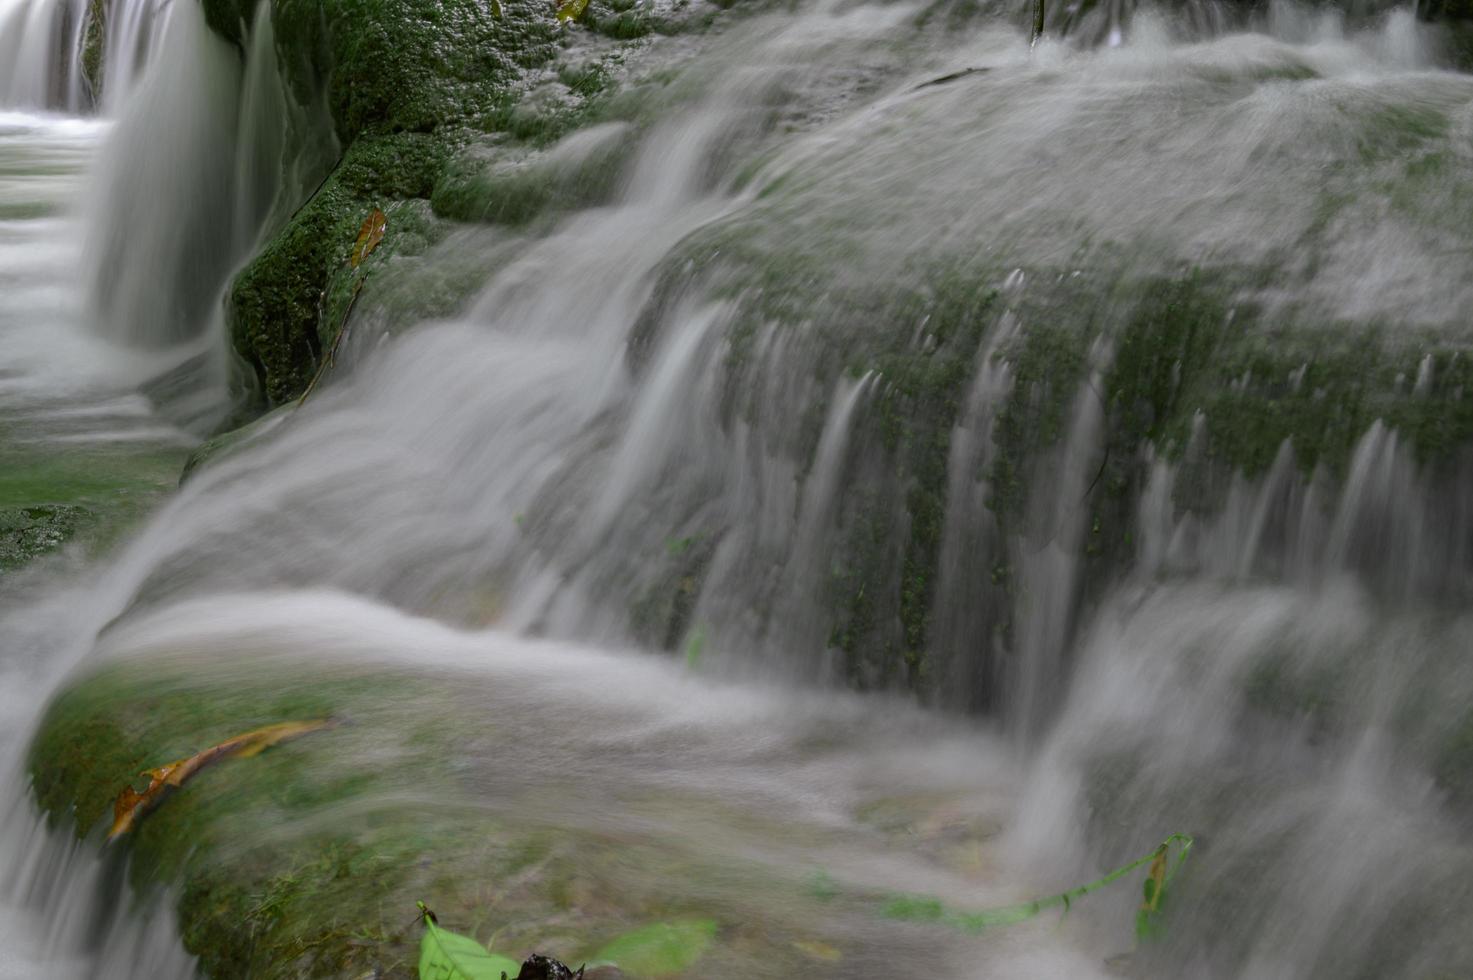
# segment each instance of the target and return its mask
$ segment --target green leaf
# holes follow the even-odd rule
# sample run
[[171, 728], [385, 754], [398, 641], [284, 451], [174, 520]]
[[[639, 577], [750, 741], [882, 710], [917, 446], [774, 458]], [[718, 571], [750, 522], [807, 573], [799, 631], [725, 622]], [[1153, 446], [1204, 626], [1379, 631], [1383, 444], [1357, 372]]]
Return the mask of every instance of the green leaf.
[[891, 898], [884, 907], [882, 913], [886, 918], [904, 921], [941, 921], [945, 916], [947, 910], [940, 900], [932, 897], [912, 895], [898, 895]]
[[581, 17], [588, 5], [589, 0], [561, 0], [556, 5], [556, 15], [558, 20], [564, 22], [576, 20]]
[[703, 652], [706, 640], [706, 632], [704, 624], [698, 624], [691, 633], [687, 641], [685, 658], [687, 668], [691, 670], [697, 669]]
[[613, 964], [630, 977], [657, 979], [685, 972], [700, 959], [716, 935], [717, 923], [712, 920], [685, 920], [651, 925], [617, 937], [591, 958], [590, 965]]
[[510, 958], [492, 953], [473, 939], [439, 928], [430, 918], [425, 917], [426, 930], [422, 938], [418, 972], [419, 980], [501, 980], [504, 973], [508, 978], [515, 977], [520, 973], [520, 964]]

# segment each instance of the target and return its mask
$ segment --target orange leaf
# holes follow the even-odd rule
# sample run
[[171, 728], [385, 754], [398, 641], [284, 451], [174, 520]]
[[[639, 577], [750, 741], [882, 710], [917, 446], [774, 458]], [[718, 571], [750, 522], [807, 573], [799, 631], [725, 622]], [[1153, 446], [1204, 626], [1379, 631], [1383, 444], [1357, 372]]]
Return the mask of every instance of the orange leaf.
[[375, 209], [364, 221], [354, 247], [351, 258], [351, 266], [356, 269], [374, 250], [383, 240], [387, 227], [387, 217], [381, 210]]
[[148, 785], [141, 792], [130, 786], [125, 787], [115, 801], [114, 820], [108, 839], [112, 840], [130, 831], [141, 817], [158, 804], [171, 788], [181, 788], [184, 782], [209, 765], [229, 756], [248, 758], [285, 741], [335, 725], [331, 718], [304, 722], [288, 722], [269, 726], [236, 736], [184, 759], [140, 773], [149, 779]]
[[1164, 845], [1156, 853], [1151, 863], [1144, 886], [1144, 897], [1139, 911], [1152, 914], [1159, 910], [1166, 882], [1167, 872], [1167, 849]]

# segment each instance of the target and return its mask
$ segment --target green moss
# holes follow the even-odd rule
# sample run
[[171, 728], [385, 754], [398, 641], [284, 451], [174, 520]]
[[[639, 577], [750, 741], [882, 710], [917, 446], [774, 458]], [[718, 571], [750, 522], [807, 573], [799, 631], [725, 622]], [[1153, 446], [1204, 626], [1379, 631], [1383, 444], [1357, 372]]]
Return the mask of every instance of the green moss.
[[564, 210], [606, 202], [616, 188], [634, 144], [633, 134], [626, 125], [612, 124], [579, 134], [553, 148], [508, 160], [493, 150], [476, 148], [460, 154], [448, 167], [434, 190], [432, 201], [436, 214], [457, 220], [523, 224], [554, 206]]
[[[718, 253], [743, 311], [730, 328], [724, 390], [725, 412], [755, 418], [758, 406], [751, 399], [754, 366], [746, 358], [759, 324], [782, 324], [784, 329], [811, 331], [817, 389], [831, 392], [842, 375], [855, 379], [873, 373], [872, 393], [854, 419], [851, 442], [884, 450], [884, 461], [874, 463], [875, 473], [855, 476], [839, 504], [843, 536], [831, 560], [828, 589], [833, 618], [828, 631], [828, 646], [840, 652], [850, 680], [858, 687], [908, 686], [921, 691], [929, 682], [930, 615], [946, 502], [949, 437], [984, 334], [995, 318], [995, 294], [968, 276], [937, 272], [926, 286], [901, 294], [865, 289], [825, 291], [821, 304], [809, 305], [815, 285], [824, 282], [819, 268], [799, 255], [752, 252], [740, 236], [723, 235], [715, 242], [701, 242], [670, 262], [689, 279], [717, 273], [702, 266]], [[822, 435], [826, 406], [818, 401], [808, 404], [796, 432], [796, 452], [811, 463]], [[631, 346], [637, 357], [654, 342], [638, 329]]]
[[61, 546], [81, 528], [93, 522], [95, 518], [89, 511], [74, 505], [38, 505], [28, 507], [0, 508], [0, 573], [18, 568], [22, 565]]
[[949, 443], [964, 392], [976, 366], [976, 352], [986, 329], [993, 323], [996, 294], [963, 279], [943, 280], [934, 294], [900, 313], [898, 323], [922, 323], [931, 337], [921, 351], [900, 349], [904, 331], [894, 332], [891, 348], [874, 361], [883, 385], [877, 408], [882, 420], [882, 436], [901, 457], [908, 476], [904, 492], [908, 531], [902, 566], [898, 610], [902, 631], [902, 656], [909, 686], [918, 689], [924, 685], [930, 666], [927, 659], [931, 609], [945, 516]]
[[87, 22], [82, 41], [81, 73], [94, 106], [101, 103], [107, 23], [107, 5], [105, 0], [88, 0]]
[[636, 639], [651, 647], [668, 651], [676, 651], [691, 629], [691, 617], [717, 542], [708, 536], [698, 534], [667, 541], [664, 554], [655, 559], [658, 568], [631, 604], [630, 613], [631, 630]]
[[882, 688], [895, 682], [896, 675], [900, 673], [895, 643], [882, 640], [878, 645], [873, 640], [880, 622], [877, 609], [893, 591], [893, 564], [889, 547], [891, 512], [878, 493], [857, 488], [850, 495], [845, 537], [832, 564], [829, 589], [835, 597], [833, 613], [835, 623], [828, 639], [829, 646], [844, 653], [849, 680], [857, 686]]
[[[324, 292], [349, 257], [361, 222], [374, 207], [387, 211], [396, 201], [429, 197], [447, 162], [490, 107], [507, 94], [528, 69], [555, 55], [556, 22], [551, 6], [508, 0], [500, 17], [479, 0], [341, 0], [325, 4], [310, 0], [272, 0], [272, 18], [282, 69], [296, 98], [304, 104], [326, 103], [338, 141], [347, 148], [340, 162], [313, 196], [234, 281], [227, 306], [233, 345], [256, 372], [269, 406], [284, 403], [304, 391], [340, 326], [341, 303], [324, 303]], [[250, 7], [224, 0], [206, 5], [210, 25], [237, 44]]]
[[91, 548], [103, 548], [147, 513], [149, 507], [174, 486], [186, 451], [172, 447], [122, 450], [115, 447], [77, 447], [64, 454], [0, 448], [0, 571], [14, 569], [74, 539]]
[[[344, 268], [360, 223], [374, 207], [389, 212], [396, 202], [433, 199], [439, 215], [461, 220], [523, 222], [555, 203], [570, 206], [601, 201], [613, 190], [629, 141], [609, 141], [580, 165], [553, 154], [528, 158], [575, 130], [605, 119], [627, 118], [640, 111], [638, 103], [613, 99], [626, 55], [650, 29], [673, 30], [690, 18], [686, 13], [657, 15], [619, 0], [591, 4], [583, 25], [567, 29], [556, 22], [555, 5], [534, 0], [504, 0], [498, 4], [471, 0], [268, 0], [281, 70], [297, 102], [324, 109], [344, 156], [313, 195], [240, 273], [229, 292], [227, 316], [236, 350], [255, 373], [266, 407], [283, 404], [303, 392], [341, 328], [354, 284]], [[207, 21], [216, 32], [243, 48], [258, 0], [204, 0]], [[594, 30], [624, 42], [555, 66], [569, 30]]]
[[[350, 272], [349, 263], [362, 223], [374, 209], [392, 210], [395, 202], [410, 198], [427, 198], [451, 150], [444, 140], [416, 132], [365, 137], [353, 143], [332, 175], [287, 225], [237, 277], [232, 285], [227, 317], [234, 347], [254, 367], [270, 405], [279, 405], [302, 394], [342, 324], [346, 305], [340, 296], [324, 296], [333, 277]], [[391, 255], [403, 231], [395, 223], [387, 229], [382, 250]]]
[[497, 95], [520, 80], [525, 70], [542, 64], [556, 53], [557, 23], [551, 7], [526, 0], [505, 0], [499, 17], [491, 4], [472, 0], [273, 0], [273, 21], [287, 74], [301, 94], [323, 90], [340, 139], [346, 146], [363, 134], [404, 132], [435, 133], [449, 126], [470, 124]]
[[1090, 325], [1046, 318], [1032, 322], [1022, 335], [999, 354], [1012, 368], [1012, 389], [998, 412], [993, 431], [996, 448], [990, 479], [989, 506], [1004, 524], [1024, 520], [1029, 492], [1030, 464], [1037, 452], [1057, 445], [1066, 433], [1069, 408], [1086, 374]]

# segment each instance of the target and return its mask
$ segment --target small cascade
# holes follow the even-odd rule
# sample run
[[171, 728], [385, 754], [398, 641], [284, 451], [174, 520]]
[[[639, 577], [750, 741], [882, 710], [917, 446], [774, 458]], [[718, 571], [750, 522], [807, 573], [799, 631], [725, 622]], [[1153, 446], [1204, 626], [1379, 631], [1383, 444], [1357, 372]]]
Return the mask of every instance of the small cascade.
[[1005, 599], [999, 596], [992, 580], [994, 568], [977, 556], [997, 554], [999, 530], [989, 507], [991, 469], [995, 455], [994, 428], [997, 413], [1012, 384], [1012, 368], [999, 354], [1016, 336], [1020, 321], [1010, 311], [1002, 317], [991, 339], [982, 349], [965, 403], [950, 438], [947, 472], [947, 507], [938, 567], [936, 614], [931, 643], [947, 674], [941, 688], [948, 693], [948, 702], [965, 710], [995, 712], [1002, 710], [1003, 669], [997, 628], [1004, 618]]
[[336, 153], [329, 125], [287, 95], [277, 64], [268, 5], [260, 5], [243, 63], [238, 51], [208, 30], [200, 4], [153, 0], [5, 0], [0, 5], [0, 107], [85, 114], [95, 110], [116, 121], [81, 204], [85, 240], [81, 265], [87, 301], [84, 315], [105, 342], [158, 355], [149, 395], [173, 421], [195, 431], [208, 431], [223, 411], [228, 365], [218, 299], [229, 275], [250, 254], [264, 231], [278, 225], [317, 184]]
[[140, 82], [139, 97], [125, 107], [95, 176], [88, 209], [87, 275], [92, 319], [113, 341], [130, 346], [163, 348], [200, 336], [211, 318], [224, 277], [235, 261], [232, 188], [240, 78], [237, 60], [227, 43], [211, 34], [196, 4], [176, 4], [168, 21], [165, 44], [178, 55], [160, 61]]
[[[653, 759], [650, 785], [789, 793], [831, 830], [857, 820], [871, 782], [996, 794], [957, 906], [983, 905], [976, 879], [1017, 854], [1006, 890], [1032, 894], [1040, 877], [1072, 884], [1179, 829], [1201, 834], [1202, 875], [1181, 882], [1191, 907], [1133, 972], [1200, 979], [1463, 976], [1473, 962], [1460, 912], [1473, 870], [1466, 783], [1473, 556], [1473, 457], [1422, 458], [1410, 430], [1355, 414], [1335, 453], [1265, 438], [1244, 465], [1227, 463], [1220, 425], [1251, 386], [1191, 364], [1199, 333], [1230, 349], [1388, 321], [1432, 335], [1459, 323], [1469, 300], [1458, 193], [1473, 84], [1429, 67], [1420, 24], [1397, 13], [1372, 36], [1336, 34], [1323, 12], [1275, 7], [1276, 34], [1177, 46], [1168, 23], [1115, 2], [1091, 8], [1119, 50], [1027, 49], [1009, 29], [967, 37], [914, 68], [894, 42], [918, 12], [906, 4], [835, 5], [754, 17], [670, 85], [648, 121], [611, 126], [640, 144], [607, 201], [515, 227], [460, 228], [413, 259], [485, 270], [480, 290], [450, 319], [401, 324], [375, 294], [402, 266], [378, 265], [338, 369], [289, 422], [200, 470], [44, 623], [24, 628], [27, 594], [5, 592], [0, 665], [27, 655], [26, 690], [50, 691], [82, 659], [207, 649], [242, 673], [271, 669], [261, 656], [453, 667], [492, 682], [506, 709], [577, 718], [566, 740], [507, 748], [522, 768]], [[172, 405], [198, 429], [218, 415], [226, 355], [218, 299], [227, 280], [315, 184], [331, 136], [283, 87], [266, 4], [240, 52], [211, 34], [196, 3], [122, 4], [111, 6], [102, 105], [117, 118], [87, 202], [83, 279], [95, 344], [143, 352], [184, 376]], [[165, 902], [129, 907], [119, 860], [35, 822], [24, 798], [0, 829], [1, 923], [21, 935], [23, 975], [189, 976]], [[0, 0], [0, 91], [25, 105], [82, 108], [83, 6]], [[975, 720], [810, 689], [822, 685], [907, 693]], [[1396, 383], [1408, 398], [1447, 397], [1430, 354]], [[1086, 922], [1113, 950], [1138, 898], [1127, 895]], [[29, 731], [40, 700], [8, 706], [0, 721]], [[1193, 270], [1157, 307], [1161, 268]], [[1304, 367], [1269, 383], [1282, 400], [1304, 383]], [[919, 891], [932, 876], [899, 861]], [[869, 881], [892, 870], [858, 859]]]
[[1101, 468], [1104, 407], [1099, 396], [1101, 377], [1097, 371], [1075, 398], [1068, 433], [1057, 457], [1040, 459], [1039, 470], [1050, 477], [1038, 483], [1049, 488], [1035, 495], [1030, 522], [1032, 531], [1011, 543], [1020, 582], [1016, 637], [1007, 713], [1012, 725], [1030, 739], [1040, 734], [1053, 719], [1060, 690], [1068, 674], [1064, 658], [1073, 635], [1078, 608], [1083, 546], [1089, 520], [1088, 502]]
[[48, 829], [28, 797], [15, 797], [0, 823], [0, 938], [7, 952], [0, 960], [0, 980], [30, 980], [41, 975], [54, 980], [192, 980], [197, 975], [194, 960], [184, 950], [174, 922], [171, 895], [142, 898], [127, 885], [125, 863], [118, 852], [104, 852], [96, 840], [77, 840], [65, 829]]
[[1213, 515], [1178, 506], [1174, 498], [1187, 484], [1204, 479], [1190, 450], [1179, 465], [1157, 460], [1137, 517], [1142, 542], [1134, 574], [1141, 581], [1193, 575], [1230, 583], [1283, 581], [1314, 589], [1348, 575], [1387, 600], [1458, 599], [1473, 591], [1473, 523], [1461, 492], [1470, 462], [1454, 463], [1434, 472], [1424, 470], [1396, 432], [1378, 421], [1358, 440], [1345, 476], [1337, 480], [1321, 469], [1305, 472], [1298, 462], [1292, 442], [1284, 442], [1267, 472], [1253, 480], [1232, 474], [1221, 506]]
[[115, 116], [126, 104], [162, 42], [171, 0], [7, 0], [0, 4], [0, 107], [84, 114], [98, 109]]
[[[86, 237], [83, 260], [88, 319], [102, 338], [118, 346], [159, 353], [178, 368], [160, 379], [151, 394], [170, 418], [194, 432], [208, 432], [223, 412], [230, 369], [220, 298], [230, 276], [253, 251], [263, 233], [280, 225], [317, 184], [337, 149], [324, 122], [289, 98], [278, 69], [269, 5], [260, 6], [243, 63], [234, 48], [210, 31], [198, 3], [177, 4], [127, 11], [130, 17], [109, 40], [134, 57], [117, 56], [116, 66], [128, 83], [114, 86], [108, 106], [119, 114], [84, 202]], [[143, 53], [156, 35], [169, 54], [152, 59]]]
[[75, 113], [82, 112], [92, 104], [91, 82], [87, 76], [85, 60], [93, 7], [91, 0], [5, 0], [0, 6], [0, 108], [49, 109]]
[[[825, 571], [839, 531], [835, 517], [842, 499], [856, 417], [880, 378], [872, 372], [858, 379], [842, 378], [830, 398], [830, 405], [809, 472], [805, 475], [796, 515], [795, 533], [778, 587], [777, 608], [769, 628], [778, 634], [766, 642], [775, 663], [787, 661], [791, 672], [794, 652], [813, 654], [828, 649], [827, 624], [811, 615], [812, 610], [824, 606]], [[814, 675], [831, 684], [840, 682], [843, 672], [832, 662], [820, 662]]]
[[[100, 107], [106, 115], [115, 116], [121, 113], [136, 93], [149, 65], [158, 59], [162, 45], [171, 42], [167, 34], [167, 26], [176, 0], [92, 0], [92, 10], [106, 10], [103, 32], [106, 38], [102, 59], [102, 86]], [[176, 43], [183, 39], [177, 36], [171, 40]]]

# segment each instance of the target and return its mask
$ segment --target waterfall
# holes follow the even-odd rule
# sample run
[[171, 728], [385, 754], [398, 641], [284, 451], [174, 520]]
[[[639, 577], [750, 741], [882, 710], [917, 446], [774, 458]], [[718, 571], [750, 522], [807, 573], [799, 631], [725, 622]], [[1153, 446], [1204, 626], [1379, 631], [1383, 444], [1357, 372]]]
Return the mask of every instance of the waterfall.
[[252, 252], [263, 232], [280, 224], [320, 180], [325, 160], [336, 155], [328, 126], [288, 95], [277, 65], [269, 5], [259, 7], [244, 56], [208, 30], [200, 4], [158, 0], [15, 0], [0, 11], [0, 107], [85, 113], [94, 109], [115, 122], [79, 208], [85, 213], [82, 270], [87, 306], [83, 314], [100, 337], [120, 347], [156, 353], [154, 389], [174, 420], [195, 431], [208, 431], [224, 411], [229, 368], [219, 301], [228, 278]]
[[[438, 226], [420, 253], [375, 265], [338, 363], [319, 389], [247, 446], [200, 468], [105, 558], [67, 554], [0, 588], [0, 662], [26, 691], [49, 692], [94, 664], [171, 658], [219, 684], [314, 670], [411, 670], [466, 686], [454, 720], [502, 726], [464, 765], [468, 809], [511, 820], [576, 780], [552, 830], [605, 840], [640, 831], [786, 872], [826, 861], [858, 896], [915, 890], [979, 908], [1087, 880], [1182, 829], [1201, 839], [1173, 900], [1171, 939], [1133, 954], [1132, 976], [1412, 980], [1473, 965], [1463, 903], [1473, 872], [1466, 773], [1473, 583], [1473, 455], [1443, 442], [1464, 402], [1460, 340], [1473, 293], [1466, 271], [1473, 80], [1434, 66], [1426, 27], [1402, 11], [1361, 32], [1323, 11], [1274, 4], [1261, 31], [1223, 35], [1204, 4], [1162, 14], [1117, 3], [1088, 8], [1120, 41], [1095, 51], [1046, 39], [1031, 52], [1009, 25], [926, 34], [909, 4], [833, 4], [750, 16], [630, 97], [651, 99], [616, 130], [636, 148], [596, 205], [547, 212], [522, 225]], [[220, 290], [315, 185], [324, 125], [282, 85], [267, 4], [240, 51], [211, 34], [197, 5], [112, 5], [102, 101], [109, 125], [86, 200], [53, 234], [82, 222], [78, 323], [138, 377], [177, 367], [201, 376], [179, 401], [193, 420], [217, 418], [225, 363]], [[40, 935], [25, 963], [72, 959], [80, 973], [123, 958], [138, 976], [188, 975], [166, 895], [113, 918], [123, 868], [35, 819], [26, 799], [0, 831], [5, 928]], [[918, 956], [927, 975], [1102, 977], [1106, 957], [1126, 946], [1139, 891], [1123, 889], [1013, 942], [823, 907], [857, 945], [844, 970], [890, 977]], [[81, 111], [82, 9], [25, 1], [4, 7], [0, 65], [15, 104]], [[53, 421], [66, 359], [43, 352], [0, 381], [0, 421]], [[443, 269], [476, 283], [453, 313], [407, 303]], [[5, 700], [0, 731], [18, 744], [36, 723], [42, 698]], [[505, 133], [478, 150], [582, 161], [578, 133], [551, 147], [514, 147]], [[0, 329], [34, 320], [46, 294], [3, 291]], [[277, 827], [242, 827], [242, 847], [278, 842]], [[419, 788], [401, 781], [380, 805], [400, 808]], [[50, 449], [97, 430], [37, 434]], [[65, 194], [25, 234], [46, 236]], [[322, 822], [362, 815], [323, 807]]]
[[[61, 980], [190, 980], [196, 976], [194, 960], [183, 950], [170, 907], [172, 896], [162, 894], [152, 899], [140, 899], [127, 887], [125, 867], [115, 855], [98, 855], [98, 841], [69, 838], [69, 829], [47, 829], [23, 796], [9, 806], [0, 833], [0, 869], [7, 875], [0, 899], [0, 939], [6, 943], [6, 957], [0, 961], [0, 979], [21, 980], [43, 974]], [[4, 916], [7, 906], [26, 908], [25, 918]], [[19, 867], [6, 865], [19, 859]]]
[[161, 44], [171, 0], [8, 0], [0, 6], [0, 108], [19, 108], [81, 113], [98, 107], [115, 114], [126, 102]]
[[126, 104], [95, 179], [89, 205], [87, 256], [92, 319], [119, 343], [145, 347], [166, 347], [201, 335], [213, 314], [224, 277], [235, 262], [232, 190], [240, 74], [232, 49], [208, 30], [198, 4], [182, 3], [173, 6], [163, 43], [177, 55], [156, 63], [141, 81], [138, 96]]
[[0, 8], [0, 107], [13, 108], [56, 109], [73, 112], [81, 111], [92, 99], [83, 65], [85, 39], [91, 14], [89, 0], [7, 0]]

